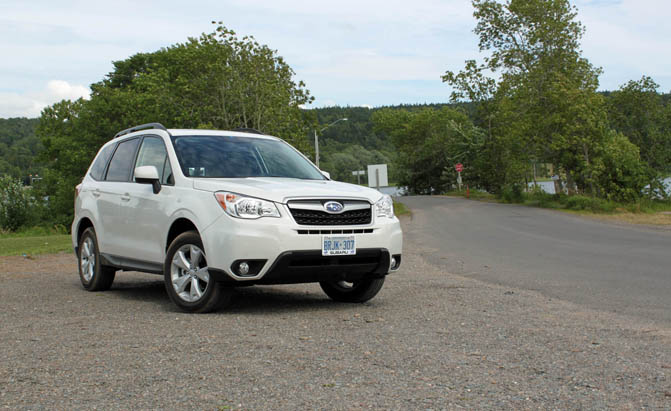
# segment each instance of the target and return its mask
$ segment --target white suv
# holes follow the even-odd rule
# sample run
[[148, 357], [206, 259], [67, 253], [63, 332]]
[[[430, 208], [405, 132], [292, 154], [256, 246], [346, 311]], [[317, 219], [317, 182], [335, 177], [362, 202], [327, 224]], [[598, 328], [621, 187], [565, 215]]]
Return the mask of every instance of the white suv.
[[372, 189], [331, 180], [304, 156], [281, 139], [250, 130], [226, 131], [167, 129], [157, 122], [123, 130], [101, 148], [76, 192], [72, 239], [84, 288], [91, 291], [109, 289], [118, 269], [163, 274], [168, 295], [180, 309], [192, 312], [208, 312], [230, 301], [233, 286], [319, 282], [326, 294], [336, 301], [363, 302], [373, 298], [382, 287], [386, 275], [401, 266], [402, 232], [390, 197]]

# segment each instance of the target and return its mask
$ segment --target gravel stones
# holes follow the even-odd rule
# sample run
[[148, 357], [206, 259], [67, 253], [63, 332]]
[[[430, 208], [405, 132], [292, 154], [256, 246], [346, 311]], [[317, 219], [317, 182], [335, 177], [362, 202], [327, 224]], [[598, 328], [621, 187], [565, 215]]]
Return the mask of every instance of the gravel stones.
[[231, 308], [217, 313], [201, 315], [177, 313], [166, 295], [160, 276], [119, 272], [110, 292], [88, 293], [81, 288], [72, 254], [41, 256], [29, 261], [20, 257], [0, 258], [0, 346], [0, 407], [16, 409], [147, 409], [392, 408], [452, 409], [457, 408], [671, 408], [671, 330], [667, 325], [587, 309], [528, 291], [494, 286], [441, 271], [421, 257], [415, 244], [406, 243], [403, 269], [389, 277], [378, 297], [365, 304], [338, 304], [328, 299], [316, 285], [239, 288]]

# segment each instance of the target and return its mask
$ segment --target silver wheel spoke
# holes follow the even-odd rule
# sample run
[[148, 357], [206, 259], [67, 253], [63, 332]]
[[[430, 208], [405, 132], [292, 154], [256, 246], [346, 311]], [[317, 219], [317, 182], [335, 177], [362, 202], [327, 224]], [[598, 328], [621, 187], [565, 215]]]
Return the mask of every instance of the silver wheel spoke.
[[190, 260], [191, 264], [190, 268], [196, 269], [198, 268], [198, 264], [201, 258], [202, 254], [201, 250], [195, 246], [191, 246], [190, 249]]
[[195, 300], [199, 299], [202, 295], [202, 291], [200, 289], [199, 282], [197, 278], [192, 278], [191, 283], [191, 297]]
[[173, 259], [173, 264], [184, 270], [188, 270], [190, 269], [190, 265], [183, 251], [179, 250], [181, 251], [178, 251]]
[[198, 278], [206, 283], [209, 283], [209, 275], [208, 268], [206, 267], [205, 267], [198, 269], [195, 274]]
[[180, 277], [179, 277], [173, 281], [174, 286], [177, 293], [182, 293], [188, 283], [189, 278], [190, 280], [190, 275], [184, 275]]
[[89, 243], [89, 241], [88, 239], [84, 242], [83, 247], [84, 245], [84, 256], [88, 257], [92, 255], [91, 254]]

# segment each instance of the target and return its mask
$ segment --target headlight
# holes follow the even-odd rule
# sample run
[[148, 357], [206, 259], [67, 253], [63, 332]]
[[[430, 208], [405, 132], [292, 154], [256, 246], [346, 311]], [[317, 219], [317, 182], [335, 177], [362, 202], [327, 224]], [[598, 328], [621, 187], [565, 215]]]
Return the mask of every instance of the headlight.
[[387, 217], [392, 218], [394, 215], [393, 206], [393, 202], [391, 196], [387, 195], [383, 195], [383, 197], [375, 203], [375, 208], [377, 217]]
[[218, 192], [214, 194], [217, 201], [227, 214], [236, 218], [255, 219], [263, 217], [280, 217], [279, 211], [273, 202], [256, 198], [243, 196], [238, 194], [223, 192]]

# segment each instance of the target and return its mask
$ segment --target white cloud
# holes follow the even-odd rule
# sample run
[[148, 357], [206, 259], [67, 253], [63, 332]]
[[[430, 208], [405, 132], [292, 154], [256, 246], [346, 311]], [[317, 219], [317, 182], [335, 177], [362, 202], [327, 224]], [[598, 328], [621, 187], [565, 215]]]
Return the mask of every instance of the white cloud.
[[306, 75], [317, 75], [337, 79], [337, 78], [380, 81], [391, 80], [395, 81], [412, 80], [437, 80], [444, 71], [439, 59], [415, 56], [414, 55], [402, 56], [384, 55], [374, 50], [353, 50], [353, 51], [340, 54], [332, 54], [328, 63], [320, 66], [315, 66], [302, 72]]
[[74, 85], [62, 80], [52, 80], [47, 82], [46, 86], [42, 90], [35, 92], [27, 92], [22, 94], [14, 92], [0, 92], [0, 118], [21, 117], [38, 117], [43, 109], [48, 106], [62, 100], [75, 100], [81, 97], [88, 99], [90, 95], [90, 88], [80, 85]]
[[70, 85], [67, 81], [59, 80], [52, 80], [47, 83], [47, 91], [46, 95], [51, 98], [55, 99], [59, 101], [64, 99], [69, 100], [75, 100], [82, 97], [86, 99], [90, 98], [90, 88], [80, 85]]
[[[439, 78], [447, 70], [461, 70], [466, 59], [480, 59], [471, 2], [466, 0], [342, 0], [336, 3], [302, 0], [195, 0], [186, 7], [180, 0], [148, 1], [119, 0], [112, 9], [107, 3], [64, 0], [57, 4], [43, 0], [7, 2], [0, 17], [0, 49], [4, 50], [0, 68], [0, 118], [11, 114], [37, 116], [42, 107], [64, 98], [75, 98], [89, 94], [86, 85], [99, 81], [113, 69], [111, 62], [125, 59], [138, 52], [150, 52], [213, 30], [212, 20], [220, 21], [241, 36], [252, 35], [260, 42], [277, 51], [296, 72], [296, 80], [304, 80], [316, 100], [314, 106], [371, 104], [375, 106], [419, 102], [448, 101], [450, 89]], [[671, 0], [573, 0], [579, 11], [578, 18], [588, 28], [583, 42], [584, 54], [593, 64], [603, 67], [602, 88], [612, 89], [643, 74], [651, 75], [667, 92], [671, 87], [671, 57], [666, 51], [671, 28], [667, 21], [671, 11]], [[51, 83], [51, 79], [68, 79], [66, 83]]]

